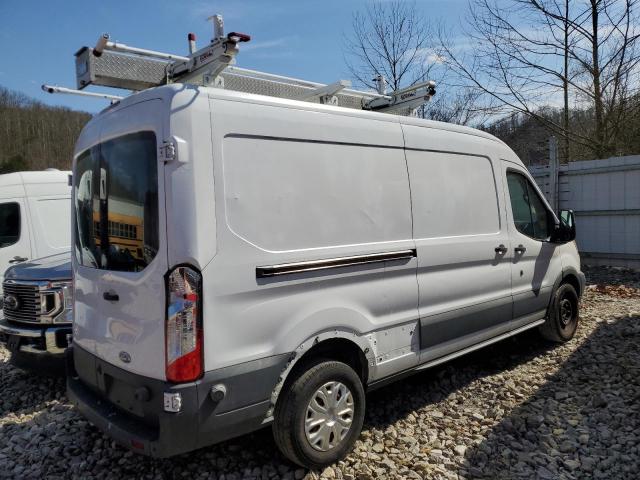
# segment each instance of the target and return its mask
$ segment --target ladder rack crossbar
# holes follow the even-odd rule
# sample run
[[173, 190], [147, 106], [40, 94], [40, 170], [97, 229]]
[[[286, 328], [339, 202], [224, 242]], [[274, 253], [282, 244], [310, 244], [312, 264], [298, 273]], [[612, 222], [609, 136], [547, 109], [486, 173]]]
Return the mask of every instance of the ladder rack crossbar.
[[[306, 87], [315, 89], [325, 87], [328, 85], [323, 83], [305, 80], [293, 77], [286, 76], [248, 69], [235, 66], [230, 66], [223, 72], [226, 74], [233, 74], [250, 76], [259, 78], [263, 78], [266, 80], [278, 81], [284, 84], [295, 84], [301, 87]], [[341, 93], [349, 95], [360, 96], [370, 98], [392, 98], [388, 95], [382, 95], [375, 92], [363, 91], [350, 88], [346, 88], [341, 91]]]
[[160, 52], [152, 50], [143, 49], [116, 42], [107, 42], [105, 48], [105, 49], [124, 53], [128, 53], [137, 55], [155, 57], [162, 60], [176, 61], [189, 61], [190, 57], [183, 56]]

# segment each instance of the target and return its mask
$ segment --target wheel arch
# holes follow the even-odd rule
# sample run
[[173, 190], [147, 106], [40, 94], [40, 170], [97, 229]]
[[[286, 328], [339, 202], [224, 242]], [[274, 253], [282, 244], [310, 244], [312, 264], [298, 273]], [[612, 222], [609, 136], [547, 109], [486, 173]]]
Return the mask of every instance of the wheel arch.
[[339, 330], [330, 330], [314, 335], [304, 342], [292, 353], [289, 361], [283, 370], [277, 383], [272, 392], [270, 407], [265, 420], [272, 420], [274, 410], [281, 392], [296, 376], [305, 367], [318, 359], [337, 360], [351, 366], [362, 381], [365, 389], [370, 375], [370, 367], [375, 366], [375, 355], [367, 343], [366, 338], [351, 331]]
[[565, 267], [562, 271], [556, 280], [553, 287], [551, 297], [547, 309], [547, 316], [552, 306], [555, 293], [559, 287], [563, 284], [567, 283], [571, 285], [576, 291], [579, 299], [581, 296], [581, 284], [579, 278], [579, 273], [575, 268], [571, 267]]
[[572, 273], [568, 273], [563, 276], [558, 286], [567, 283], [573, 286], [579, 298], [581, 295], [581, 287], [580, 282], [576, 274]]

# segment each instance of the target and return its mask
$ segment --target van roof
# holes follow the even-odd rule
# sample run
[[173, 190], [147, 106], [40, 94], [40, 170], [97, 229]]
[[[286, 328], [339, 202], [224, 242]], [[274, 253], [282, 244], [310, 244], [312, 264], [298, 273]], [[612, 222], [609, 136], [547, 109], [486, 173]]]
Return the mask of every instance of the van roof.
[[0, 175], [0, 188], [15, 185], [37, 184], [60, 183], [68, 183], [68, 176], [72, 173], [69, 171], [23, 171]]
[[103, 113], [153, 98], [161, 98], [169, 102], [177, 95], [193, 95], [194, 91], [206, 93], [208, 97], [268, 105], [280, 106], [315, 111], [326, 111], [351, 116], [416, 126], [444, 131], [456, 132], [462, 134], [471, 135], [493, 141], [506, 146], [503, 141], [488, 133], [481, 130], [465, 126], [437, 121], [378, 112], [322, 104], [305, 101], [228, 90], [217, 88], [175, 83], [145, 90], [126, 97], [117, 103], [106, 108], [93, 118], [97, 120]]

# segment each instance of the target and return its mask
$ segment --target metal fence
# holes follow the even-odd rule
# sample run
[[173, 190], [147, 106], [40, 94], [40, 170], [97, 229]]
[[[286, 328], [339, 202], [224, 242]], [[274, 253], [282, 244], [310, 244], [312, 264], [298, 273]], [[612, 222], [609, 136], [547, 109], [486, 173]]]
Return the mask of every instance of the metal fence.
[[596, 160], [574, 162], [557, 167], [557, 180], [554, 182], [553, 165], [529, 167], [532, 175], [551, 203], [558, 209], [571, 209], [576, 212], [577, 242], [584, 263], [640, 268], [640, 155]]

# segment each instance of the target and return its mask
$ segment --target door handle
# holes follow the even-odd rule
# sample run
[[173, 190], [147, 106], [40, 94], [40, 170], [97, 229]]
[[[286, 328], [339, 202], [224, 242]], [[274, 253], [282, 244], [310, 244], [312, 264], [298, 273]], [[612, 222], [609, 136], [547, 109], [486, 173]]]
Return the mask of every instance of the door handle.
[[494, 250], [496, 253], [501, 255], [506, 253], [508, 249], [507, 248], [504, 244], [500, 244], [499, 246], [494, 249]]
[[26, 261], [29, 259], [26, 257], [14, 256], [12, 260], [9, 260], [9, 263], [17, 263]]
[[115, 293], [109, 292], [104, 292], [103, 295], [103, 299], [109, 301], [119, 301], [119, 295]]
[[514, 249], [515, 253], [520, 254], [524, 254], [526, 251], [526, 247], [522, 246], [524, 245], [520, 245]]

